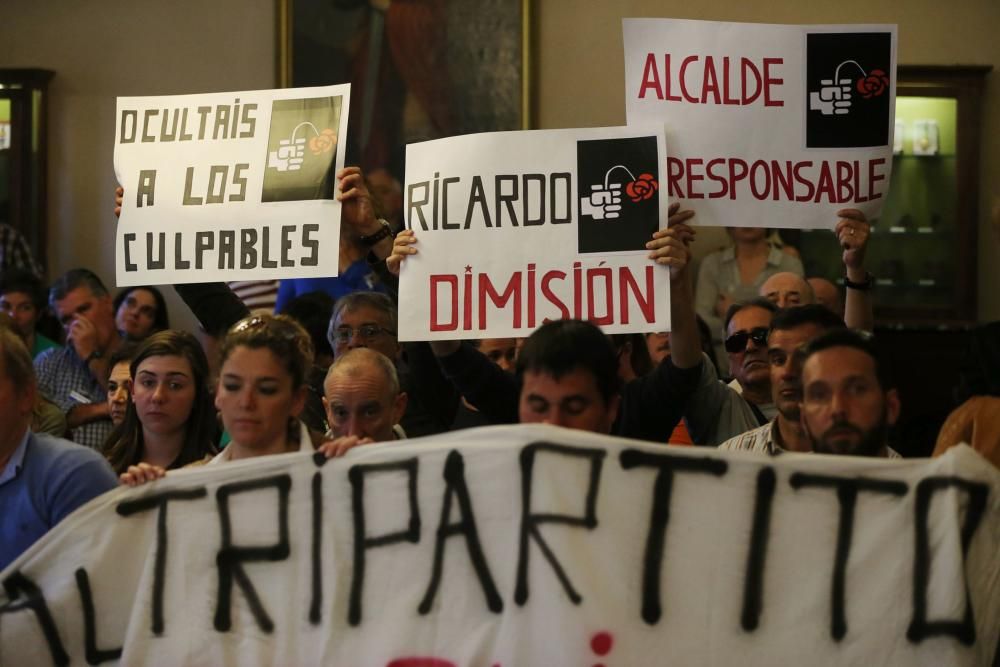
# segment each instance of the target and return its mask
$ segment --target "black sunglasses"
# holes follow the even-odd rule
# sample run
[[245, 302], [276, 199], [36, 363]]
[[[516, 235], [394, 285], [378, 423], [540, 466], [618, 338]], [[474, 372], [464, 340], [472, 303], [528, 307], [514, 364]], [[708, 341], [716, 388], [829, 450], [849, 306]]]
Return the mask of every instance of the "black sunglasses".
[[743, 330], [735, 333], [725, 339], [724, 345], [727, 352], [732, 353], [737, 353], [745, 350], [746, 346], [748, 340], [752, 340], [757, 346], [766, 347], [769, 330], [767, 327], [758, 327], [748, 331]]

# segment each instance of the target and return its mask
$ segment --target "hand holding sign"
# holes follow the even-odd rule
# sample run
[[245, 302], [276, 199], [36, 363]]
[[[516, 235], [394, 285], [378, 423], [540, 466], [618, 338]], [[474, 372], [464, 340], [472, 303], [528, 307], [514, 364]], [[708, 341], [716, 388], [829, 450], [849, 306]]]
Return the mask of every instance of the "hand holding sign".
[[680, 203], [672, 203], [669, 210], [668, 228], [654, 232], [653, 239], [645, 245], [650, 251], [648, 257], [656, 263], [670, 267], [671, 280], [678, 280], [689, 264], [691, 257], [689, 246], [695, 235], [694, 230], [685, 223], [694, 217], [694, 212], [689, 210], [680, 211]]
[[835, 229], [839, 244], [844, 249], [843, 256], [843, 262], [848, 269], [862, 269], [868, 241], [870, 237], [870, 227], [863, 213], [856, 209], [842, 209], [837, 212], [839, 219]]

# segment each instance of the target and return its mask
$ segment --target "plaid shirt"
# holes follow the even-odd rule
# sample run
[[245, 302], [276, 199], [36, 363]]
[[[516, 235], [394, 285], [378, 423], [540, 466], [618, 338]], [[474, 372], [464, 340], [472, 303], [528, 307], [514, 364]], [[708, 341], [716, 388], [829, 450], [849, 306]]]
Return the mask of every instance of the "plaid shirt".
[[38, 277], [42, 277], [41, 267], [34, 257], [24, 237], [14, 228], [6, 224], [0, 224], [0, 273], [13, 269], [21, 269], [29, 271]]
[[[84, 361], [79, 358], [72, 346], [49, 349], [35, 359], [34, 364], [40, 390], [44, 396], [54, 403], [66, 414], [74, 407], [87, 403], [102, 403], [106, 401], [106, 391], [92, 374]], [[71, 437], [75, 442], [100, 451], [113, 427], [109, 417], [84, 424], [72, 430]]]

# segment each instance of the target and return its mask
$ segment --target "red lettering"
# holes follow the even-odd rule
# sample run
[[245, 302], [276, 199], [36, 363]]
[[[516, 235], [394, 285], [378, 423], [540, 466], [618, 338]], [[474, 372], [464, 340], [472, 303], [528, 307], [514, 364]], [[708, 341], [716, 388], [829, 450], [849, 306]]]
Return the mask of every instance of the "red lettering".
[[739, 99], [730, 97], [730, 83], [732, 79], [732, 74], [730, 66], [730, 61], [729, 57], [723, 57], [723, 64], [724, 75], [723, 80], [723, 94], [724, 104], [729, 105], [739, 105]]
[[[659, 75], [656, 66], [655, 57], [653, 53], [648, 53], [644, 67], [643, 78], [638, 97], [644, 99], [648, 88], [652, 88], [655, 92], [658, 99], [663, 99], [663, 93], [660, 87]], [[669, 56], [667, 56], [667, 63], [669, 63]]]
[[[587, 269], [587, 289], [588, 293], [587, 298], [588, 314], [587, 319], [596, 325], [601, 326], [612, 324], [614, 320], [613, 313], [613, 279], [612, 270], [607, 267], [596, 267]], [[595, 277], [599, 277], [603, 279], [605, 283], [605, 291], [606, 313], [600, 317], [595, 316]]]
[[730, 158], [729, 164], [730, 200], [736, 200], [736, 185], [738, 181], [746, 178], [748, 171], [748, 164], [743, 160], [739, 158]]
[[472, 283], [473, 278], [471, 270], [464, 275], [464, 296], [463, 303], [464, 307], [463, 318], [463, 328], [468, 331], [472, 329], [472, 298], [473, 294]]
[[665, 68], [664, 69], [665, 73], [664, 82], [664, 99], [670, 101], [681, 101], [681, 97], [677, 96], [671, 96], [671, 84], [672, 80], [671, 75], [671, 68], [670, 63], [671, 57], [669, 53], [664, 55]]
[[783, 84], [783, 79], [773, 77], [770, 72], [771, 65], [783, 65], [783, 59], [779, 58], [765, 58], [763, 59], [764, 79], [764, 96], [765, 106], [773, 106], [780, 107], [784, 105], [782, 100], [772, 99], [771, 95], [772, 91], [771, 88], [772, 84], [780, 85]]
[[703, 160], [699, 158], [689, 158], [685, 160], [687, 177], [686, 182], [688, 199], [703, 199], [705, 194], [695, 191], [693, 183], [704, 179], [703, 175], [694, 173], [694, 167], [699, 167], [703, 164]]
[[[751, 192], [754, 197], [759, 200], [763, 200], [767, 198], [768, 193], [770, 190], [770, 173], [769, 166], [764, 160], [756, 160], [751, 167], [749, 180]], [[764, 183], [763, 190], [758, 191], [757, 185], [758, 176], [762, 172], [764, 176]]]
[[654, 267], [648, 264], [645, 268], [645, 296], [640, 292], [638, 284], [628, 267], [619, 267], [619, 283], [620, 317], [622, 324], [630, 324], [630, 307], [628, 297], [630, 291], [643, 316], [648, 323], [652, 323], [655, 319], [654, 306], [655, 293], [654, 284]]
[[[754, 102], [760, 95], [762, 86], [760, 74], [753, 62], [745, 57], [741, 59], [741, 104], [748, 105]], [[753, 95], [748, 97], [747, 93], [748, 87], [748, 80], [747, 75], [748, 71], [752, 72], [755, 80], [755, 87]]]
[[879, 158], [874, 160], [869, 161], [868, 177], [868, 196], [870, 200], [882, 198], [882, 192], [875, 192], [875, 185], [877, 182], [885, 180], [885, 173], [876, 174], [875, 170], [877, 166], [881, 166], [885, 164], [885, 158]]
[[[548, 284], [554, 279], [565, 280], [567, 274], [559, 269], [546, 272], [542, 277], [541, 282], [541, 290], [543, 295], [549, 303], [556, 306], [560, 311], [562, 319], [568, 319], [570, 315], [569, 311], [565, 304], [555, 295]], [[550, 321], [549, 318], [545, 318], [545, 322]]]
[[849, 202], [853, 200], [854, 192], [851, 186], [851, 182], [852, 172], [851, 163], [844, 161], [836, 161], [837, 181], [837, 189], [838, 203]]
[[680, 181], [684, 173], [684, 164], [680, 159], [669, 155], [667, 159], [668, 167], [668, 192], [671, 197], [687, 198], [680, 186]]
[[794, 189], [792, 171], [793, 162], [789, 161], [785, 161], [785, 171], [782, 170], [781, 165], [778, 161], [772, 161], [772, 168], [773, 200], [779, 201], [779, 193], [783, 193], [785, 198], [789, 201], [794, 200]]
[[718, 182], [721, 186], [720, 190], [708, 194], [708, 198], [712, 199], [725, 197], [728, 192], [728, 183], [724, 177], [715, 173], [713, 167], [720, 164], [724, 164], [726, 160], [722, 158], [716, 158], [709, 161], [706, 167], [706, 169], [709, 179]]
[[812, 182], [801, 176], [801, 170], [805, 168], [809, 168], [813, 165], [812, 161], [796, 162], [793, 172], [796, 182], [807, 186], [808, 189], [806, 194], [797, 196], [794, 200], [801, 202], [809, 201], [814, 197], [815, 188]]
[[703, 87], [701, 93], [701, 103], [706, 103], [710, 91], [713, 95], [715, 104], [720, 104], [719, 92], [718, 87], [717, 77], [714, 65], [714, 59], [710, 56], [706, 57], [703, 79]]
[[[454, 275], [431, 274], [430, 279], [430, 331], [453, 331], [458, 329], [458, 277]], [[438, 313], [438, 286], [441, 282], [451, 286], [451, 322], [443, 323], [439, 322]]]
[[686, 74], [686, 69], [689, 64], [698, 60], [699, 56], [689, 56], [682, 61], [679, 73], [679, 81], [681, 92], [685, 100], [692, 103], [698, 103], [698, 99], [690, 95], [687, 90], [685, 78]]
[[836, 203], [836, 195], [834, 191], [834, 183], [828, 162], [821, 163], [819, 180], [816, 191], [815, 202], [819, 203], [821, 198], [825, 195], [830, 203]]
[[497, 293], [487, 273], [479, 273], [478, 306], [479, 329], [484, 331], [487, 327], [487, 320], [486, 316], [487, 298], [498, 308], [504, 308], [509, 301], [513, 300], [514, 315], [513, 320], [513, 328], [520, 328], [522, 319], [521, 296], [521, 274], [518, 270], [512, 275], [502, 294]]

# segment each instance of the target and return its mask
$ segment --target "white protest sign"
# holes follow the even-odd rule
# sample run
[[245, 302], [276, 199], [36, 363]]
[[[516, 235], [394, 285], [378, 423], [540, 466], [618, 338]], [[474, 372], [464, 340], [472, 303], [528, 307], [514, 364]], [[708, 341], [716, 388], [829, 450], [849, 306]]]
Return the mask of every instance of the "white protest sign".
[[787, 26], [664, 19], [624, 19], [624, 25], [627, 123], [666, 123], [668, 156], [663, 192], [696, 212], [695, 223], [707, 225], [816, 228], [833, 228], [840, 208], [859, 208], [870, 220], [878, 216], [888, 191], [892, 161], [896, 80], [896, 25]]
[[116, 176], [125, 193], [116, 236], [116, 277], [118, 286], [246, 279], [272, 279], [337, 275], [341, 205], [334, 198], [335, 174], [343, 166], [349, 104], [349, 85], [324, 87], [156, 97], [122, 97], [117, 99], [115, 161]]
[[407, 146], [406, 225], [416, 232], [419, 253], [404, 262], [400, 278], [400, 340], [428, 340], [526, 336], [548, 319], [589, 319], [609, 333], [669, 330], [669, 270], [648, 260], [645, 245], [667, 219], [667, 199], [659, 189], [665, 152], [662, 127], [648, 128], [610, 128], [484, 133], [413, 144]]
[[360, 447], [338, 461], [293, 454], [175, 473], [145, 487], [112, 491], [80, 509], [0, 574], [0, 664], [259, 665], [352, 665], [376, 667], [584, 665], [979, 665], [988, 664], [996, 649], [1000, 615], [1000, 472], [964, 445], [937, 459], [908, 461], [787, 454], [777, 458], [657, 445], [538, 425], [486, 428], [412, 441]]

